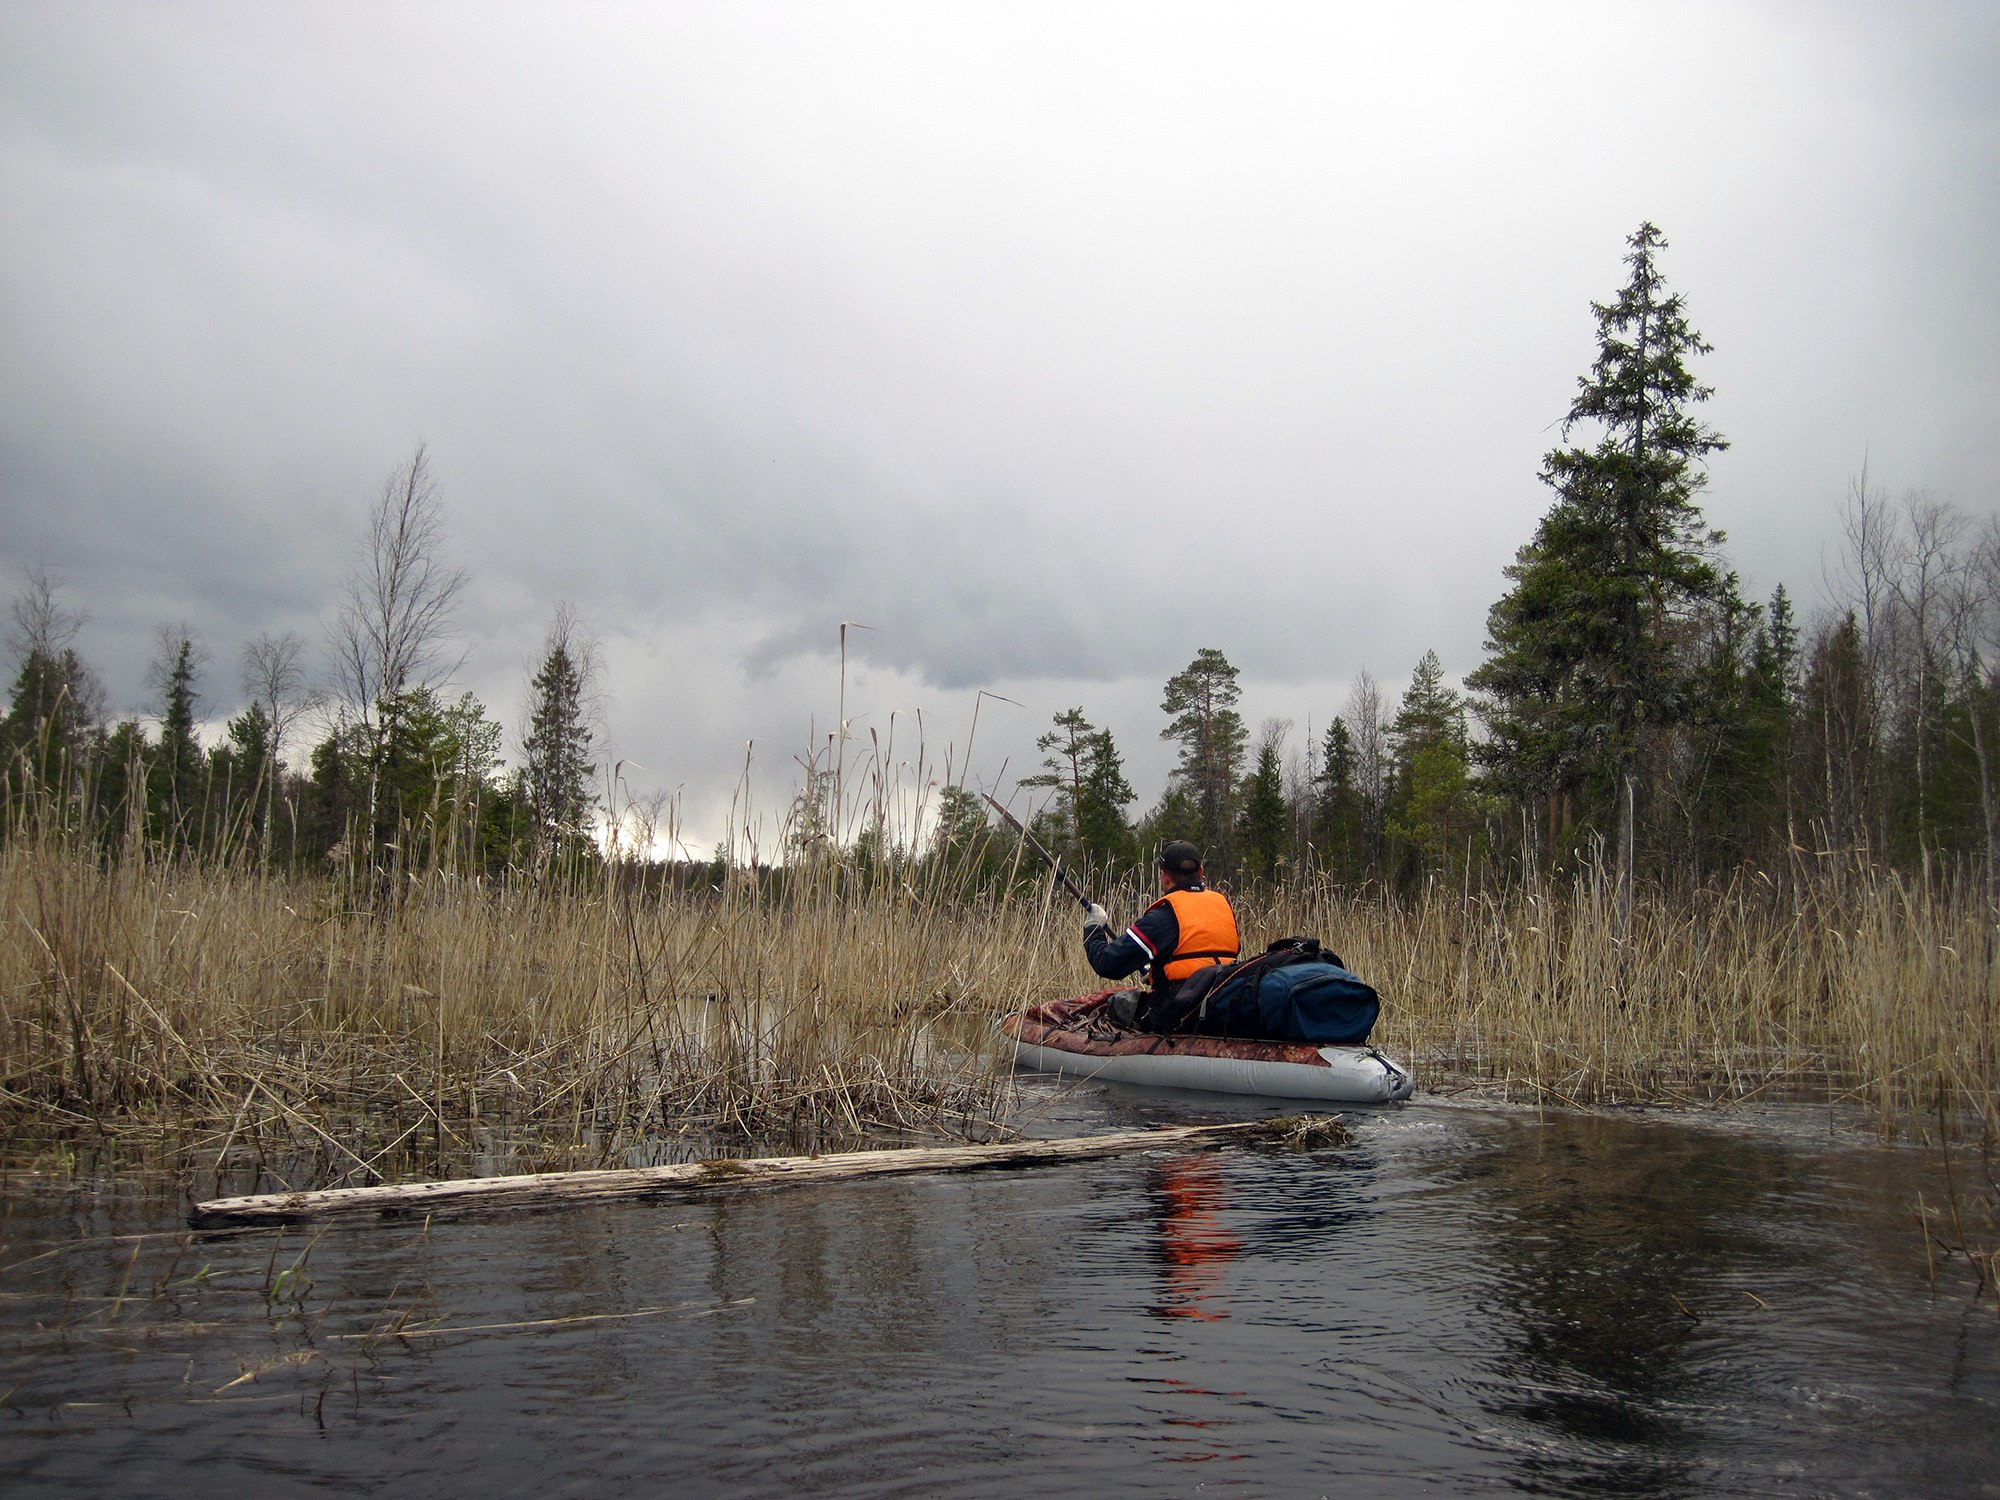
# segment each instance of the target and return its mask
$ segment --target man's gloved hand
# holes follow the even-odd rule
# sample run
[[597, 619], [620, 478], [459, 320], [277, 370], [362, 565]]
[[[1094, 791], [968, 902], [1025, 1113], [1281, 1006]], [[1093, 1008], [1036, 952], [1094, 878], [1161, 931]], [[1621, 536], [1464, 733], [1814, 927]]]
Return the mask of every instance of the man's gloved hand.
[[1109, 928], [1111, 923], [1108, 913], [1101, 905], [1093, 902], [1088, 905], [1084, 918], [1084, 926], [1086, 933], [1093, 928]]

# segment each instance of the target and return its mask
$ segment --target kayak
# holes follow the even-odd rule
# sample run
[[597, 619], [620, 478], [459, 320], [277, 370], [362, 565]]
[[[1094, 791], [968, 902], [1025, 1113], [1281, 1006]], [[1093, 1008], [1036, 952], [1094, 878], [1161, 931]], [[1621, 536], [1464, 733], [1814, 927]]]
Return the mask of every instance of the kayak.
[[1416, 1084], [1411, 1074], [1369, 1045], [1325, 1045], [1190, 1035], [1163, 1035], [1118, 1027], [1109, 1016], [1108, 1001], [1117, 990], [1105, 990], [1012, 1013], [1002, 1021], [1002, 1034], [1012, 1041], [1015, 1066], [1026, 1070], [1165, 1087], [1359, 1104], [1393, 1103], [1410, 1097]]

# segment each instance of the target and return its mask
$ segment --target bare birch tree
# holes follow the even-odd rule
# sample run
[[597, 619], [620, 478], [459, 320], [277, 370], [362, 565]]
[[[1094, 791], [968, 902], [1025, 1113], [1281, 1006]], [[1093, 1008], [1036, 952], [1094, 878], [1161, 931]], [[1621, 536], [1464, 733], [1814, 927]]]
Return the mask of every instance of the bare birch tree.
[[280, 757], [293, 728], [319, 704], [319, 695], [308, 688], [304, 668], [304, 639], [292, 631], [276, 637], [264, 632], [244, 647], [240, 657], [241, 687], [265, 718], [272, 759]]
[[0, 714], [0, 742], [9, 751], [34, 743], [55, 757], [54, 764], [65, 758], [73, 765], [83, 749], [87, 731], [103, 719], [103, 688], [95, 673], [79, 659], [73, 645], [85, 617], [60, 603], [56, 584], [44, 568], [24, 569], [24, 587], [11, 603], [7, 645], [15, 659], [16, 676], [5, 708]]
[[1355, 759], [1355, 787], [1362, 801], [1364, 850], [1370, 870], [1379, 870], [1389, 788], [1389, 762], [1386, 732], [1387, 726], [1380, 686], [1364, 667], [1359, 673], [1342, 714], [1351, 732]]
[[460, 663], [445, 656], [452, 631], [452, 614], [466, 575], [443, 561], [443, 500], [421, 443], [409, 460], [391, 473], [370, 516], [368, 531], [345, 581], [345, 595], [332, 625], [333, 685], [351, 722], [361, 729], [368, 757], [367, 825], [374, 836], [387, 722], [404, 694], [442, 684]]
[[264, 805], [261, 857], [267, 865], [271, 849], [276, 796], [282, 773], [283, 753], [290, 734], [302, 718], [319, 706], [321, 695], [307, 686], [303, 663], [305, 641], [293, 631], [275, 637], [265, 632], [244, 647], [240, 658], [241, 684], [255, 712], [263, 718], [263, 764], [259, 767]]
[[356, 722], [374, 727], [379, 704], [400, 693], [420, 687], [434, 687], [450, 676], [459, 661], [445, 659], [456, 601], [465, 580], [464, 571], [448, 567], [443, 560], [443, 509], [441, 493], [431, 471], [426, 449], [420, 444], [408, 461], [391, 473], [373, 510], [356, 562], [348, 571], [333, 630], [333, 686]]
[[47, 571], [41, 568], [26, 568], [24, 572], [24, 587], [10, 605], [11, 624], [7, 636], [8, 649], [22, 662], [37, 654], [53, 659], [73, 643], [84, 622], [83, 615], [62, 605], [57, 598], [57, 586]]

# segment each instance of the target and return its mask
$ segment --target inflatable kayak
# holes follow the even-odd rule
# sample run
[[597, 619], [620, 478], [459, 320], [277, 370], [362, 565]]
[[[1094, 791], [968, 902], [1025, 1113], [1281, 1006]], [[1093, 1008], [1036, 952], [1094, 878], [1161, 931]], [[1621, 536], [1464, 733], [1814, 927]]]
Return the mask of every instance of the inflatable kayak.
[[1002, 1020], [1002, 1032], [1013, 1044], [1014, 1065], [1027, 1070], [1166, 1087], [1361, 1104], [1390, 1103], [1408, 1098], [1415, 1088], [1412, 1075], [1369, 1045], [1322, 1045], [1190, 1035], [1163, 1035], [1120, 1028], [1111, 1019], [1106, 1005], [1116, 990], [1106, 990], [1013, 1013]]

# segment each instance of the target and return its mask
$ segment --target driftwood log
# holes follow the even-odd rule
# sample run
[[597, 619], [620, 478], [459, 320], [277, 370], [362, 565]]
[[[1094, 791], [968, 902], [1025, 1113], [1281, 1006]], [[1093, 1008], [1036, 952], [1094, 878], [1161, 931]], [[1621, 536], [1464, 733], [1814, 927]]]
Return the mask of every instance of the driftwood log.
[[247, 1227], [310, 1221], [424, 1217], [510, 1208], [543, 1208], [608, 1199], [668, 1194], [685, 1195], [843, 1181], [902, 1174], [1034, 1166], [1161, 1149], [1205, 1149], [1233, 1144], [1326, 1145], [1348, 1140], [1346, 1129], [1331, 1117], [1294, 1116], [1253, 1122], [1162, 1128], [1066, 1139], [948, 1147], [878, 1150], [821, 1156], [711, 1160], [646, 1168], [556, 1172], [240, 1196], [195, 1203], [188, 1218], [195, 1228]]

